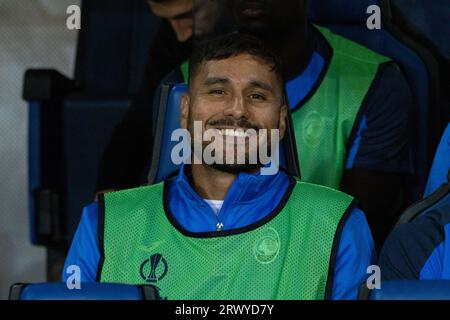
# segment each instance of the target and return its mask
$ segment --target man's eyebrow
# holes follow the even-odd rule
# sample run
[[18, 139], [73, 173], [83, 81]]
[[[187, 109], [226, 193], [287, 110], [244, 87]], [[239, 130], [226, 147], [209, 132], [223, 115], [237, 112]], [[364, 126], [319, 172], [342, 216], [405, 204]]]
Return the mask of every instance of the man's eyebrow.
[[274, 90], [273, 86], [265, 82], [260, 81], [256, 80], [251, 80], [250, 82], [250, 86], [253, 87], [259, 88], [268, 91], [272, 91]]
[[222, 84], [227, 84], [231, 81], [230, 80], [226, 78], [216, 77], [209, 77], [211, 78], [207, 78], [204, 82], [204, 85], [211, 86], [209, 85]]

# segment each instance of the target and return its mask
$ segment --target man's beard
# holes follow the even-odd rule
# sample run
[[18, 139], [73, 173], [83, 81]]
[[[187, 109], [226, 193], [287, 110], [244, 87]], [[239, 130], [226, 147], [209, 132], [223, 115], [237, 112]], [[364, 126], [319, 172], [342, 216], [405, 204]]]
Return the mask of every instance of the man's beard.
[[[227, 163], [226, 154], [223, 150], [226, 150], [226, 146], [223, 146], [222, 151], [222, 158], [220, 163], [215, 162], [211, 164], [207, 164], [203, 161], [205, 164], [219, 171], [229, 173], [236, 174], [244, 172], [253, 172], [268, 164], [262, 162], [259, 153], [260, 145], [258, 144], [257, 148], [252, 151], [256, 154], [252, 157], [257, 161], [250, 161], [250, 157], [249, 152], [246, 152], [245, 157], [245, 163], [238, 163], [238, 158], [236, 145], [234, 148], [234, 159], [233, 163]], [[209, 144], [215, 142], [204, 142], [202, 145], [202, 155], [196, 155], [203, 157], [206, 148]], [[271, 156], [272, 152], [271, 144], [269, 143], [267, 146], [267, 154]], [[249, 148], [249, 144], [244, 147], [248, 150]], [[215, 150], [212, 156], [215, 156]], [[193, 144], [191, 147], [194, 148]]]
[[[246, 134], [245, 138], [239, 137], [222, 136], [221, 140], [211, 139], [202, 140], [198, 148], [196, 148], [196, 140], [191, 140], [191, 144], [192, 156], [198, 160], [203, 164], [220, 171], [229, 173], [252, 172], [265, 166], [272, 160], [272, 142], [278, 142], [278, 138], [272, 141], [272, 133], [271, 129], [264, 129], [259, 125], [244, 119], [237, 120], [229, 118], [214, 120], [209, 122], [210, 130], [219, 130], [218, 127], [231, 127], [238, 128]], [[191, 136], [195, 137], [195, 122], [191, 122], [190, 129]], [[202, 137], [205, 138], [203, 128], [202, 128]], [[278, 153], [278, 147], [273, 150]], [[201, 141], [197, 138], [197, 143]]]

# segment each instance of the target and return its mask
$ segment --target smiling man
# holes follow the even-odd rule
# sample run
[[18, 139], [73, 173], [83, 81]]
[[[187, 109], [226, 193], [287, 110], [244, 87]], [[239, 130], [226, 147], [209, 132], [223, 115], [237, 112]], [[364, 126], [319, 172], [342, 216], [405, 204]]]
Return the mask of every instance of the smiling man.
[[[94, 281], [136, 284], [155, 284], [160, 290], [160, 294], [169, 299], [356, 299], [359, 285], [365, 281], [367, 267], [373, 263], [374, 250], [372, 238], [363, 213], [356, 208], [352, 197], [326, 187], [300, 182], [281, 170], [272, 175], [261, 175], [262, 162], [255, 166], [236, 163], [218, 164], [194, 163], [182, 167], [177, 176], [158, 184], [106, 194], [99, 198], [99, 203], [86, 207], [66, 261], [66, 266], [79, 265], [83, 282]], [[203, 130], [211, 129], [232, 139], [225, 144], [246, 144], [246, 160], [256, 149], [247, 145], [247, 140], [237, 142], [239, 137], [248, 137], [236, 133], [252, 129], [278, 130], [281, 140], [285, 133], [287, 107], [284, 103], [284, 85], [280, 64], [275, 56], [256, 39], [246, 35], [232, 34], [198, 45], [191, 58], [189, 90], [182, 102], [181, 125], [192, 133], [195, 121], [201, 121]]]

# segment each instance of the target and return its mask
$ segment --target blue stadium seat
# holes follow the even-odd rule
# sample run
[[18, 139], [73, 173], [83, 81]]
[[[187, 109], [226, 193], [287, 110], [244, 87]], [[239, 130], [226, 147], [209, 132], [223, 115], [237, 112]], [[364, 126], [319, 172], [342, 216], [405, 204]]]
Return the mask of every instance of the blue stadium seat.
[[104, 149], [110, 139], [114, 127], [123, 117], [130, 105], [132, 97], [138, 89], [148, 57], [148, 49], [161, 21], [150, 12], [146, 0], [100, 0], [82, 2], [82, 27], [79, 33], [75, 74], [74, 79], [69, 79], [54, 70], [27, 70], [24, 81], [23, 96], [29, 104], [29, 161], [30, 237], [33, 244], [58, 248], [65, 247], [70, 241], [77, 227], [83, 207], [93, 201], [98, 165]]
[[[414, 110], [413, 162], [415, 169], [415, 174], [411, 183], [415, 189], [411, 190], [411, 200], [417, 200], [421, 198], [426, 182], [428, 170], [431, 164], [432, 154], [430, 146], [430, 128], [432, 124], [430, 118], [430, 110], [433, 106], [433, 92], [432, 84], [437, 83], [437, 65], [431, 54], [424, 48], [393, 28], [389, 20], [390, 16], [390, 10], [389, 1], [381, 0], [353, 0], [349, 1], [335, 0], [316, 0], [308, 2], [309, 6], [308, 10], [310, 19], [314, 22], [329, 28], [333, 31], [344, 36], [394, 60], [400, 65], [412, 89], [415, 103]], [[369, 30], [366, 25], [369, 15], [366, 9], [371, 5], [377, 5], [381, 8], [382, 22], [382, 30]]]
[[103, 0], [89, 1], [82, 1], [82, 27], [79, 34], [75, 74], [75, 80], [80, 86], [84, 93], [88, 93], [96, 96], [107, 96], [134, 95], [139, 88], [148, 58], [148, 52], [152, 40], [158, 30], [161, 19], [153, 15], [146, 0]]
[[[419, 216], [435, 210], [446, 212], [447, 208], [450, 207], [450, 182], [442, 185], [435, 191], [422, 200], [412, 205], [403, 212], [398, 221], [396, 225], [397, 226], [411, 222], [417, 217]], [[448, 179], [450, 179], [450, 170], [449, 172]]]
[[51, 105], [45, 101], [30, 101], [29, 124], [29, 187], [31, 234], [32, 243], [51, 246], [70, 240], [65, 237], [68, 226], [70, 235], [74, 232], [79, 220], [79, 216], [83, 206], [93, 200], [97, 167], [103, 151], [104, 146], [108, 143], [114, 127], [119, 121], [129, 106], [129, 100], [106, 99], [95, 101], [88, 99], [79, 99], [67, 98], [58, 105]]
[[152, 156], [152, 163], [150, 167], [149, 177], [148, 179], [150, 183], [156, 183], [164, 180], [179, 169], [179, 165], [174, 164], [171, 160], [171, 152], [178, 141], [171, 141], [171, 136], [172, 132], [180, 127], [180, 113], [181, 99], [187, 90], [187, 84], [176, 84], [174, 85], [166, 84], [161, 87], [159, 102], [159, 109], [157, 121], [156, 131]]
[[431, 111], [431, 115], [434, 125], [432, 128], [433, 147], [435, 147], [445, 128], [450, 120], [450, 92], [444, 88], [450, 87], [450, 40], [450, 30], [449, 26], [450, 16], [450, 1], [446, 0], [434, 0], [431, 2], [428, 0], [391, 0], [392, 6], [392, 16], [393, 24], [406, 33], [410, 35], [429, 49], [437, 60], [439, 64], [440, 84], [438, 93], [440, 98], [439, 103], [440, 107]]
[[395, 15], [402, 15], [397, 19], [404, 24], [408, 24], [408, 29], [420, 35], [429, 41], [429, 43], [433, 45], [440, 55], [450, 61], [450, 31], [449, 25], [450, 17], [450, 2], [447, 0], [434, 0], [431, 2], [428, 0], [391, 0]]
[[66, 283], [41, 283], [37, 284], [15, 284], [10, 287], [9, 300], [159, 300], [158, 290], [152, 286], [138, 286], [118, 284], [98, 283], [82, 283], [80, 289], [68, 289]]
[[[360, 296], [361, 299], [378, 300], [450, 300], [450, 281], [422, 281], [407, 280], [403, 281], [387, 281], [381, 282], [381, 289], [365, 290]], [[364, 289], [365, 286], [361, 287]]]
[[[157, 113], [156, 128], [153, 153], [152, 154], [152, 160], [148, 177], [148, 183], [154, 183], [161, 182], [174, 173], [179, 169], [179, 165], [174, 164], [171, 158], [171, 154], [173, 149], [180, 141], [171, 141], [172, 132], [180, 127], [180, 113], [181, 99], [187, 90], [187, 84], [177, 84], [165, 83], [160, 88], [159, 99], [156, 100], [158, 112]], [[286, 135], [280, 150], [280, 167], [284, 168], [289, 172], [296, 176], [300, 177], [300, 171], [297, 158], [297, 154], [295, 150], [295, 139], [289, 117]]]
[[415, 218], [420, 215], [426, 214], [432, 210], [445, 210], [446, 206], [450, 206], [450, 122], [441, 140], [441, 142], [438, 148], [429, 177], [426, 190], [424, 195], [424, 199], [409, 207], [401, 216], [396, 226], [410, 222]]

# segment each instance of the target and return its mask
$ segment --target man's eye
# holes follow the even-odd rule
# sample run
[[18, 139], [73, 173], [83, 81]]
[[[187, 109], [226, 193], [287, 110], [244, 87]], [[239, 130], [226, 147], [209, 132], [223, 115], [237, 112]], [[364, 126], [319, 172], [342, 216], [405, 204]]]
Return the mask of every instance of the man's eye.
[[224, 91], [219, 89], [214, 89], [216, 90], [212, 90], [211, 89], [210, 94], [217, 95], [222, 95], [226, 93]]
[[260, 94], [251, 94], [250, 97], [252, 100], [266, 100], [265, 96], [264, 96]]

